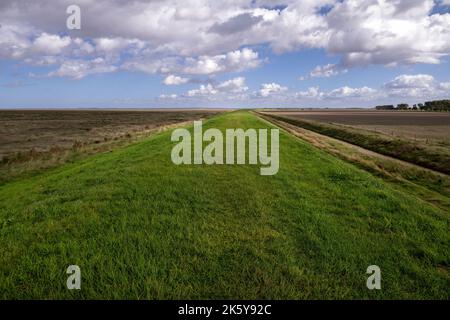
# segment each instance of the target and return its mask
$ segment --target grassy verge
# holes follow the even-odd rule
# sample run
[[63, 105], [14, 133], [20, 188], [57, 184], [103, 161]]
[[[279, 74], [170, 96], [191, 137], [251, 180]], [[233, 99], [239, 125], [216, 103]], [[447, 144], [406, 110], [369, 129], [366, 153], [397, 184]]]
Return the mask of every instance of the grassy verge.
[[[0, 186], [0, 298], [107, 298], [154, 299], [193, 298], [356, 299], [428, 298], [449, 299], [450, 238], [449, 231], [450, 218], [447, 212], [394, 189], [381, 180], [282, 131], [280, 138], [280, 172], [274, 177], [259, 176], [259, 166], [174, 166], [170, 159], [171, 147], [170, 132], [164, 132], [130, 146], [52, 169], [41, 174]], [[270, 128], [269, 124], [246, 112], [236, 112], [215, 117], [206, 123], [206, 127], [224, 128]], [[82, 290], [74, 292], [66, 289], [66, 267], [72, 264], [80, 265], [82, 274]], [[380, 266], [382, 273], [382, 291], [369, 291], [366, 287], [366, 267], [374, 264]]]
[[378, 134], [363, 133], [359, 130], [348, 128], [333, 124], [327, 124], [290, 118], [282, 116], [270, 115], [270, 117], [325, 135], [350, 143], [351, 143], [376, 152], [393, 157], [443, 173], [450, 174], [450, 158], [449, 154], [438, 153], [405, 140], [397, 139], [391, 139]]
[[423, 200], [438, 206], [445, 210], [450, 209], [450, 177], [444, 174], [434, 171], [394, 158], [382, 155], [343, 141], [324, 135], [278, 120], [265, 116], [261, 116], [265, 119], [283, 128], [292, 134], [331, 154], [356, 165], [365, 170], [400, 188], [404, 192], [413, 194]]

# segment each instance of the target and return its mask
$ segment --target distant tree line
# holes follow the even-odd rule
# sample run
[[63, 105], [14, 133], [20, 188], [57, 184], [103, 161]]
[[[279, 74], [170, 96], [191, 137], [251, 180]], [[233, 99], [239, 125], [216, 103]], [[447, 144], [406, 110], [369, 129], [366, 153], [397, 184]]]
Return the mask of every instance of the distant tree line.
[[409, 105], [405, 103], [399, 104], [397, 106], [391, 105], [384, 105], [376, 106], [377, 111], [378, 110], [410, 110], [433, 111], [445, 111], [449, 112], [450, 110], [450, 100], [439, 100], [435, 101], [432, 101], [426, 102], [423, 104], [421, 103], [410, 106]]

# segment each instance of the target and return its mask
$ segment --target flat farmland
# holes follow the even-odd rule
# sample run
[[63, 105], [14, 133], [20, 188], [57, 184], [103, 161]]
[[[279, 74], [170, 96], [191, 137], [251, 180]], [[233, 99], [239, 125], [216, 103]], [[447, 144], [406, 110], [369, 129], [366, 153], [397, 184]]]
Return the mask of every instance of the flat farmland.
[[284, 111], [278, 112], [272, 112], [275, 114], [295, 118], [320, 122], [338, 124], [376, 132], [404, 139], [410, 139], [432, 145], [450, 146], [450, 113], [428, 112], [409, 112], [365, 111], [340, 110], [338, 111], [304, 111], [288, 112]]
[[295, 111], [264, 111], [263, 114], [287, 121], [302, 128], [313, 131], [389, 156], [444, 173], [449, 174], [450, 169], [450, 113], [428, 112], [414, 112], [349, 110]]
[[307, 111], [270, 111], [273, 113], [292, 116], [312, 120], [324, 122], [330, 122], [351, 125], [409, 125], [432, 126], [450, 126], [450, 113], [432, 112], [404, 112], [392, 111], [350, 110], [341, 110], [333, 111], [329, 110]]
[[47, 151], [54, 149], [64, 149], [83, 144], [98, 144], [131, 136], [137, 133], [154, 130], [159, 127], [207, 117], [217, 114], [221, 110], [182, 110], [173, 109], [169, 110], [158, 110], [154, 111], [136, 110], [0, 110], [0, 159], [9, 156], [34, 150], [38, 152]]

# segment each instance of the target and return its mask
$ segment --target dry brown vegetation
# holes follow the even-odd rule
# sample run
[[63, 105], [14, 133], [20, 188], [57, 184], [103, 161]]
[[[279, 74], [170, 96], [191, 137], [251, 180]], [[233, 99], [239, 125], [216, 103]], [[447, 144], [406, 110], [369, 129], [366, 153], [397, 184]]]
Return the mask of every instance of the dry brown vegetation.
[[161, 130], [198, 119], [203, 119], [222, 112], [221, 110], [173, 110], [151, 110], [153, 111], [137, 110], [0, 110], [0, 184], [22, 175], [58, 165], [71, 160], [99, 152], [107, 151], [119, 146], [127, 144], [140, 138]]
[[0, 110], [0, 159], [8, 156], [33, 150], [36, 152], [49, 151], [53, 148], [67, 149], [88, 144], [98, 144], [126, 136], [130, 137], [135, 133], [153, 129], [158, 127], [210, 116], [216, 114], [219, 110], [188, 110], [146, 111], [80, 110]]

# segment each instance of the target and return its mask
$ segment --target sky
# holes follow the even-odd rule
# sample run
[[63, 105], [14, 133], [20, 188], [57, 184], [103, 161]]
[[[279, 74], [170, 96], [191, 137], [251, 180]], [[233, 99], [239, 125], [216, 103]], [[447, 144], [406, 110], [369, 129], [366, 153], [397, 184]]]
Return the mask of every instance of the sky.
[[[61, 0], [0, 0], [0, 108], [170, 108], [219, 107], [232, 108], [283, 107], [371, 107], [382, 104], [415, 103], [438, 99], [450, 99], [450, 0], [293, 0], [277, 1], [255, 0]], [[74, 5], [80, 9], [80, 29], [69, 28], [68, 21], [73, 23], [77, 17], [67, 8]]]

